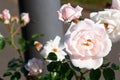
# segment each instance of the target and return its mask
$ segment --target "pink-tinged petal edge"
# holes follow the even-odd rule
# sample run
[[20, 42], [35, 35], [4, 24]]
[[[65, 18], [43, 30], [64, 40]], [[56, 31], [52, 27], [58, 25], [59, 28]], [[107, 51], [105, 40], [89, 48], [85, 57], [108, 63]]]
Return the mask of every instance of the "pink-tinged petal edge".
[[103, 63], [103, 58], [94, 59], [90, 58], [92, 59], [85, 60], [75, 59], [71, 59], [72, 64], [77, 67], [82, 68], [92, 69], [96, 69], [100, 67]]

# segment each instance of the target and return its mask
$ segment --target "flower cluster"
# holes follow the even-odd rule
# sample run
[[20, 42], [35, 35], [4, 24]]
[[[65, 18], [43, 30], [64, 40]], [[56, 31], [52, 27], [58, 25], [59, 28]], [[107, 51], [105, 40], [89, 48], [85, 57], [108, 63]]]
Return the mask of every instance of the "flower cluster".
[[[118, 69], [119, 68], [117, 64], [111, 63], [113, 64], [108, 63], [104, 64], [104, 57], [105, 57], [110, 53], [112, 45], [112, 42], [115, 42], [119, 40], [120, 32], [120, 22], [119, 24], [120, 18], [119, 19], [120, 11], [120, 1], [118, 0], [113, 0], [112, 3], [112, 5], [110, 9], [106, 9], [102, 11], [94, 12], [90, 13], [90, 18], [85, 18], [82, 20], [80, 19], [82, 15], [82, 12], [83, 8], [79, 6], [75, 7], [76, 8], [72, 7], [70, 3], [66, 4], [63, 4], [60, 9], [60, 10], [57, 11], [58, 15], [58, 19], [62, 21], [66, 24], [69, 23], [70, 25], [68, 29], [65, 34], [64, 40], [64, 44], [60, 43], [60, 37], [58, 36], [56, 36], [54, 40], [51, 40], [46, 43], [41, 50], [40, 54], [43, 58], [44, 60], [48, 62], [48, 64], [47, 68], [49, 72], [53, 72], [52, 73], [51, 75], [55, 77], [51, 77], [52, 79], [55, 78], [55, 80], [62, 80], [65, 78], [68, 80], [65, 75], [68, 74], [70, 78], [70, 74], [67, 73], [67, 71], [62, 75], [58, 72], [62, 72], [63, 64], [66, 66], [65, 64], [69, 65], [68, 69], [76, 78], [76, 80], [81, 80], [85, 79], [85, 80], [89, 79], [85, 77], [84, 74], [90, 71], [90, 79], [93, 80], [96, 78], [95, 80], [98, 80], [100, 77], [101, 69], [103, 69], [103, 73], [104, 77], [106, 80], [109, 79], [114, 80], [115, 78], [114, 76], [107, 78], [109, 77], [105, 77], [108, 76], [112, 74], [115, 75], [113, 70], [113, 66]], [[75, 73], [77, 70], [73, 68], [78, 68], [81, 74], [80, 76], [76, 76], [76, 73]], [[98, 72], [99, 76], [97, 77], [95, 77], [91, 74], [97, 74]], [[107, 70], [111, 72], [111, 74], [106, 75]], [[84, 72], [84, 70], [82, 73], [81, 69], [86, 69], [88, 70]], [[60, 79], [58, 77], [58, 76], [62, 76], [62, 78]], [[58, 67], [54, 67], [57, 65], [58, 65]], [[109, 67], [111, 64], [111, 68]], [[73, 74], [72, 72], [73, 70]], [[64, 74], [64, 78], [63, 77]]]
[[[4, 23], [5, 24], [10, 24], [10, 22], [15, 22], [13, 21], [19, 22], [19, 20], [17, 16], [12, 16], [11, 18], [11, 15], [8, 9], [7, 9], [3, 10], [3, 11], [0, 15], [0, 21], [1, 19]], [[24, 24], [28, 24], [30, 20], [29, 18], [29, 14], [27, 13], [22, 13], [21, 16], [21, 20]]]
[[[9, 36], [7, 37], [3, 35], [5, 34], [0, 33], [0, 50], [3, 50], [7, 44], [8, 45], [9, 45], [13, 47], [17, 52], [19, 56], [19, 58], [14, 58], [8, 62], [8, 67], [4, 74], [3, 73], [3, 77], [8, 77], [9, 75], [10, 79], [11, 80], [19, 80], [21, 77], [20, 68], [21, 70], [24, 66], [25, 62], [23, 58], [23, 54], [24, 50], [23, 52], [24, 47], [21, 46], [25, 46], [25, 43], [21, 42], [21, 38], [23, 40], [19, 34], [20, 34], [19, 31], [23, 26], [27, 25], [30, 21], [29, 14], [27, 13], [22, 13], [20, 19], [19, 18], [19, 17], [15, 15], [11, 15], [8, 9], [4, 9], [0, 14], [0, 22], [3, 22], [5, 25], [6, 29], [9, 29], [7, 30], [9, 34]], [[19, 43], [19, 47], [15, 40], [16, 35], [20, 37], [18, 41]], [[3, 78], [0, 78], [0, 80], [3, 80]]]
[[[63, 4], [59, 10], [57, 11], [58, 15], [58, 19], [66, 24], [70, 24], [64, 36], [64, 42], [60, 42], [61, 38], [58, 34], [55, 38], [56, 39], [47, 41], [46, 44], [43, 44], [38, 41], [33, 40], [37, 37], [41, 37], [41, 34], [36, 34], [32, 36], [32, 41], [26, 41], [25, 39], [21, 38], [19, 41], [21, 48], [19, 48], [15, 45], [14, 41], [14, 37], [17, 32], [21, 27], [22, 26], [26, 25], [30, 22], [29, 15], [28, 13], [23, 13], [20, 20], [16, 17], [11, 17], [9, 10], [4, 10], [0, 16], [0, 20], [4, 22], [4, 24], [12, 25], [13, 21], [19, 22], [21, 26], [16, 29], [13, 28], [15, 27], [10, 27], [9, 32], [10, 30], [11, 38], [10, 36], [11, 40], [10, 39], [11, 44], [18, 52], [21, 58], [17, 59], [13, 59], [9, 64], [10, 71], [12, 65], [13, 66], [15, 67], [14, 74], [12, 70], [12, 72], [8, 72], [4, 74], [4, 76], [8, 76], [12, 75], [11, 78], [17, 78], [17, 80], [21, 79], [19, 78], [20, 74], [18, 70], [20, 66], [22, 71], [23, 67], [26, 72], [23, 72], [28, 79], [33, 80], [73, 80], [71, 79], [80, 80], [100, 80], [102, 73], [105, 80], [115, 80], [115, 70], [120, 70], [120, 66], [112, 62], [107, 61], [107, 59], [105, 63], [105, 58], [110, 52], [112, 48], [112, 43], [115, 42], [119, 41], [120, 37], [120, 16], [119, 18], [120, 12], [120, 0], [112, 0], [112, 3], [111, 8], [107, 9], [102, 10], [104, 11], [92, 12], [90, 14], [90, 18], [87, 18], [81, 19], [82, 13], [83, 8], [77, 5], [74, 9], [70, 3], [66, 4]], [[40, 59], [36, 58], [34, 58], [30, 59], [25, 65], [25, 61], [22, 58], [21, 52], [24, 52], [24, 50], [27, 46], [31, 46], [31, 43], [33, 47], [34, 46], [40, 55]], [[4, 40], [8, 42], [8, 38], [7, 41], [5, 37], [0, 34], [0, 40], [2, 41], [3, 40], [0, 44], [1, 45], [3, 45]], [[18, 65], [17, 67], [12, 64]], [[86, 74], [90, 74], [87, 77]], [[2, 47], [0, 46], [0, 48], [4, 48]]]

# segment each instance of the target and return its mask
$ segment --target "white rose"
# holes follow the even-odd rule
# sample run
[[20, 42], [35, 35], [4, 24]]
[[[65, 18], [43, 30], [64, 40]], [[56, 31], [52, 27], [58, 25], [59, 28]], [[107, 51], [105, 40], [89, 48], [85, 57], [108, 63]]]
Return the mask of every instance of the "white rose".
[[96, 22], [101, 22], [99, 23], [104, 24], [106, 30], [109, 36], [113, 42], [115, 42], [119, 40], [120, 38], [120, 11], [115, 9], [105, 9], [104, 11], [94, 12], [93, 11], [90, 15], [90, 18]]

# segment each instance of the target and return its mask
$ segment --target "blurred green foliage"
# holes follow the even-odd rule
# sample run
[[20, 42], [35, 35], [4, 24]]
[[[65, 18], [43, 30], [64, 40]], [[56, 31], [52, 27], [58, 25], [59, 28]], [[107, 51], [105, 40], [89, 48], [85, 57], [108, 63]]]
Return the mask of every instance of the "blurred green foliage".
[[102, 7], [110, 6], [110, 5], [112, 1], [113, 0], [61, 0], [62, 3], [69, 3], [78, 5], [81, 4], [85, 6], [94, 7], [94, 8], [99, 7], [99, 8]]

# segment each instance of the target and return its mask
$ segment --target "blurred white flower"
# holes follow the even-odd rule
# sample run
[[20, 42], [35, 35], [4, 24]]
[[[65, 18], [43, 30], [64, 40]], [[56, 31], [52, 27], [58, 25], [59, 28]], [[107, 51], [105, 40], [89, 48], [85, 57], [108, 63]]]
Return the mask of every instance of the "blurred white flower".
[[104, 24], [106, 30], [108, 34], [112, 41], [113, 42], [115, 42], [119, 40], [120, 38], [120, 18], [119, 14], [120, 16], [120, 11], [115, 9], [105, 9], [104, 11], [94, 12], [93, 11], [90, 15], [90, 18], [96, 22], [98, 22], [102, 24]]
[[15, 22], [18, 23], [19, 21], [19, 20], [18, 16], [12, 16], [11, 18], [11, 22]]
[[24, 25], [28, 24], [30, 22], [29, 13], [22, 13], [21, 16], [21, 20], [22, 20]]
[[32, 58], [32, 60], [31, 58], [25, 66], [25, 69], [30, 72], [27, 74], [30, 76], [36, 76], [42, 73], [43, 72], [43, 68], [44, 64], [42, 60], [36, 58]]
[[47, 43], [44, 47], [41, 53], [40, 53], [43, 57], [47, 59], [48, 56], [50, 52], [51, 52], [55, 53], [57, 57], [57, 61], [61, 61], [66, 58], [65, 57], [66, 54], [63, 50], [64, 48], [65, 47], [60, 44], [60, 39], [62, 39], [58, 36], [56, 36], [54, 40], [47, 41]]
[[4, 24], [9, 24], [10, 22], [11, 15], [10, 14], [8, 9], [4, 9], [6, 10], [3, 10], [2, 15], [3, 21], [4, 19]]

